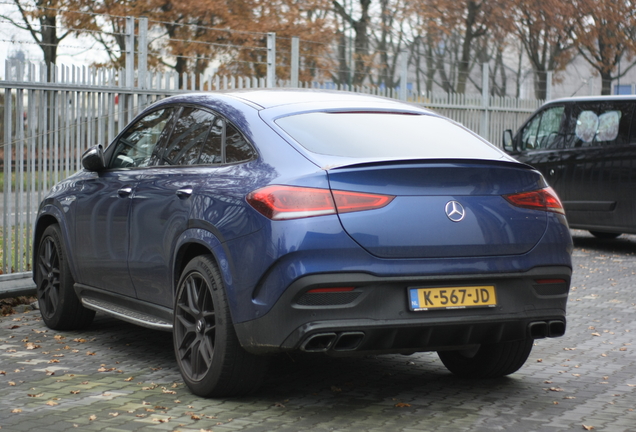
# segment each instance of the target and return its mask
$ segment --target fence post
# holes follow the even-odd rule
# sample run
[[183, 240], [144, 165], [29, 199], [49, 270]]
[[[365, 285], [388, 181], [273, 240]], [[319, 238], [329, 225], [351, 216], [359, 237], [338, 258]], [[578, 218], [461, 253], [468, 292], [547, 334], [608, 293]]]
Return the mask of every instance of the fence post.
[[483, 63], [482, 68], [482, 115], [480, 131], [480, 136], [485, 139], [489, 141], [489, 98], [490, 100], [489, 91], [489, 67], [488, 63]]
[[[10, 88], [5, 88], [4, 93], [4, 151], [3, 170], [4, 174], [3, 203], [4, 207], [3, 216], [3, 239], [2, 244], [3, 252], [2, 267], [3, 273], [11, 273], [11, 240], [12, 236], [9, 218], [11, 212], [6, 210], [11, 208], [12, 148], [12, 112], [13, 108], [12, 91]], [[5, 62], [5, 79], [12, 80], [11, 73], [12, 63], [8, 58]]]
[[128, 89], [134, 87], [134, 17], [126, 17], [125, 38], [125, 66], [126, 70], [125, 75], [125, 85]]
[[299, 48], [299, 37], [292, 37], [291, 52], [291, 87], [295, 88], [299, 87], [299, 65], [300, 61]]
[[401, 57], [401, 61], [400, 66], [401, 64], [400, 94], [399, 96], [400, 100], [405, 101], [407, 100], [407, 91], [408, 69], [408, 50], [401, 50], [400, 53]]
[[266, 88], [274, 88], [276, 81], [276, 33], [270, 31], [267, 35], [267, 81]]
[[140, 17], [138, 27], [139, 27], [138, 46], [138, 87], [141, 89], [148, 89], [147, 66], [147, 61], [148, 49], [147, 44], [148, 22], [148, 18], [144, 17]]
[[[126, 34], [125, 39], [126, 61], [125, 66], [125, 88], [130, 89], [134, 89], [134, 53], [135, 49], [134, 44], [134, 27], [135, 21], [134, 17], [126, 17], [126, 26], [125, 30]], [[120, 95], [120, 109], [124, 109], [124, 121], [119, 125], [119, 129], [123, 128], [127, 122], [131, 122], [134, 116], [133, 107], [133, 94]], [[121, 104], [122, 100], [123, 98], [123, 107]]]

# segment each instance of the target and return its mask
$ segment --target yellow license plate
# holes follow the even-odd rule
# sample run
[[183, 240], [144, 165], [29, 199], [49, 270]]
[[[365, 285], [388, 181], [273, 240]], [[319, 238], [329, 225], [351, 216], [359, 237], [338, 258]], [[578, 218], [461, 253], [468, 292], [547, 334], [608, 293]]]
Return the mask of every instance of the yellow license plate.
[[495, 286], [463, 286], [461, 287], [425, 288], [409, 288], [409, 293], [410, 309], [413, 311], [423, 311], [433, 309], [457, 309], [475, 307], [495, 307], [497, 304]]

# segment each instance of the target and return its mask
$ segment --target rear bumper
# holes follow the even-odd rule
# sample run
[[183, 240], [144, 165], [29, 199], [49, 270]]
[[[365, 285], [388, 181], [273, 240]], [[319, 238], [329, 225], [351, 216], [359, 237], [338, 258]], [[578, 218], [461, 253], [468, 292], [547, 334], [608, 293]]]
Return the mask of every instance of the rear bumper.
[[[291, 285], [267, 314], [257, 319], [235, 324], [238, 337], [243, 347], [252, 353], [267, 353], [298, 350], [326, 352], [332, 354], [373, 353], [403, 353], [452, 349], [473, 345], [531, 338], [556, 337], [564, 334], [566, 306], [571, 274], [569, 266], [536, 268], [526, 273], [422, 277], [379, 277], [358, 273], [343, 273], [312, 275], [301, 278]], [[409, 310], [408, 289], [414, 287], [453, 287], [476, 285], [495, 285], [497, 296], [497, 307], [414, 311]], [[319, 287], [356, 287], [353, 291], [338, 293], [308, 294], [307, 291]], [[541, 280], [563, 280], [563, 282], [537, 283]]]

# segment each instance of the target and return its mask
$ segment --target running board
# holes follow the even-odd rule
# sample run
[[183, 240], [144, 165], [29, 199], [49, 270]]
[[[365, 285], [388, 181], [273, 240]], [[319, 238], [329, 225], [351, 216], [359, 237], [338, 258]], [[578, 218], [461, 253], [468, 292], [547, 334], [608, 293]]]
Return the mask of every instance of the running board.
[[89, 309], [105, 313], [121, 320], [149, 328], [165, 331], [172, 331], [172, 310], [167, 308], [110, 292], [108, 292], [81, 284], [75, 284], [75, 290], [83, 305]]
[[87, 299], [82, 299], [82, 303], [85, 307], [96, 311], [100, 311], [115, 317], [121, 320], [146, 327], [166, 331], [172, 331], [172, 323], [159, 319], [156, 317], [145, 314], [115, 305], [104, 301], [93, 299]]

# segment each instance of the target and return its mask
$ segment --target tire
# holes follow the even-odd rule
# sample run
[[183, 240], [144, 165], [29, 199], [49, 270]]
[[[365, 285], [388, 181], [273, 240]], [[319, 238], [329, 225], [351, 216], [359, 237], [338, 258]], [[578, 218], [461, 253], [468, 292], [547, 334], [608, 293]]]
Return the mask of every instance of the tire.
[[589, 231], [591, 234], [597, 238], [602, 239], [614, 239], [621, 235], [621, 233], [599, 232], [601, 231]]
[[255, 391], [261, 384], [267, 369], [267, 358], [250, 354], [241, 347], [235, 332], [231, 317], [224, 287], [217, 267], [211, 256], [199, 256], [189, 262], [182, 273], [178, 284], [174, 315], [173, 338], [176, 358], [183, 378], [186, 384], [194, 394], [204, 397], [221, 397], [246, 395]]
[[85, 328], [90, 325], [95, 315], [95, 311], [84, 308], [74, 290], [74, 281], [69, 268], [68, 259], [59, 226], [54, 224], [47, 227], [44, 232], [38, 245], [35, 267], [36, 293], [42, 318], [48, 327], [55, 330], [75, 330]]
[[532, 349], [534, 339], [519, 340], [521, 341], [503, 342], [494, 344], [482, 345], [475, 350], [457, 351], [439, 351], [438, 355], [441, 360], [448, 370], [454, 374], [463, 378], [495, 378], [505, 376], [513, 373], [520, 369], [526, 361]]

